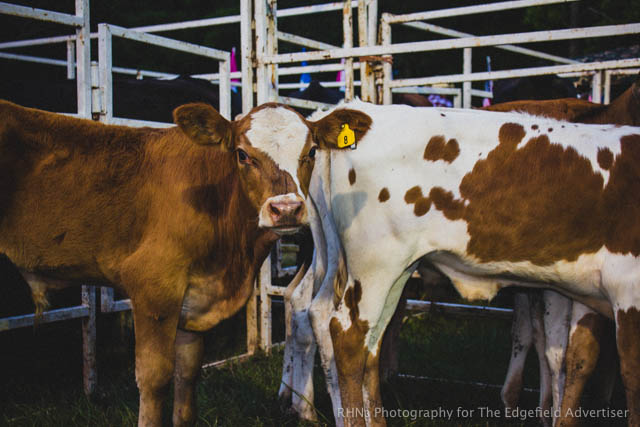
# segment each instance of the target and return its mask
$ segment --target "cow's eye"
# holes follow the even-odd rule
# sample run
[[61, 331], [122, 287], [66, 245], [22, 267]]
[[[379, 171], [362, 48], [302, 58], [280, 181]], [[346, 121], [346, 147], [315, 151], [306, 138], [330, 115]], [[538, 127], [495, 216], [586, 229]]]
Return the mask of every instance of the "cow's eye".
[[241, 149], [237, 149], [237, 153], [238, 161], [241, 163], [249, 163], [250, 161], [249, 155], [243, 150]]
[[308, 154], [308, 157], [312, 159], [315, 158], [316, 151], [316, 147], [315, 146], [311, 148]]

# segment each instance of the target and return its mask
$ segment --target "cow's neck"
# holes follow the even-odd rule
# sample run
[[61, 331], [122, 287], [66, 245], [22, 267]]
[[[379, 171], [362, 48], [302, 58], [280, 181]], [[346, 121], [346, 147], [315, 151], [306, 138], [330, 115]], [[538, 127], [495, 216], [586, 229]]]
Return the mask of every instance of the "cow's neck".
[[[184, 299], [181, 323], [184, 328], [191, 330], [206, 330], [238, 311], [250, 296], [256, 274], [277, 237], [273, 232], [258, 229], [258, 212], [245, 195], [238, 175], [234, 153], [224, 151], [215, 146], [199, 146], [186, 139], [174, 136], [167, 139], [167, 145], [160, 141], [150, 161], [157, 164], [158, 189], [174, 188], [175, 193], [165, 195], [181, 204], [174, 208], [182, 210], [179, 221], [168, 225], [181, 230], [187, 229], [189, 239], [186, 250], [190, 251], [195, 262], [188, 267], [188, 288]], [[167, 160], [180, 155], [180, 162]], [[173, 185], [163, 185], [162, 181], [173, 182]]]

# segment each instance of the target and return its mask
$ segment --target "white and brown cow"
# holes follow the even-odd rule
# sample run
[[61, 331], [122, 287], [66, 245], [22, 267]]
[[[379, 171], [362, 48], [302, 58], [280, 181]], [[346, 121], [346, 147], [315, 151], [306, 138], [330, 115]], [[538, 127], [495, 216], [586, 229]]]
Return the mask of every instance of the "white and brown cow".
[[239, 310], [251, 295], [255, 275], [279, 235], [293, 232], [308, 222], [303, 195], [307, 190], [317, 146], [325, 146], [323, 136], [338, 123], [357, 123], [364, 113], [343, 111], [312, 124], [291, 109], [271, 103], [260, 106], [238, 121], [228, 121], [207, 104], [187, 104], [173, 111], [177, 127], [163, 130], [112, 126], [22, 107], [0, 100], [0, 251], [8, 256], [22, 272], [33, 291], [34, 301], [43, 309], [46, 288], [93, 282], [113, 285], [131, 297], [136, 339], [136, 376], [140, 394], [139, 425], [161, 426], [161, 407], [170, 379], [174, 378], [174, 425], [191, 424], [195, 418], [194, 390], [203, 352], [202, 333]]
[[[371, 116], [372, 124], [355, 149], [319, 153], [309, 193], [318, 214], [310, 214], [315, 243], [319, 248], [315, 263], [316, 277], [302, 282], [321, 287], [308, 312], [318, 340], [325, 370], [331, 371], [331, 351], [323, 351], [329, 332], [334, 346], [341, 398], [333, 398], [336, 422], [382, 424], [378, 376], [379, 344], [408, 276], [424, 258], [450, 278], [462, 296], [472, 299], [492, 297], [501, 287], [514, 284], [536, 287], [549, 286], [615, 319], [617, 327], [617, 340], [632, 425], [640, 424], [640, 381], [636, 374], [640, 364], [640, 344], [634, 338], [640, 327], [640, 289], [637, 285], [640, 263], [640, 228], [635, 226], [634, 217], [640, 208], [640, 128], [578, 125], [518, 114], [413, 108], [352, 103], [348, 106]], [[308, 292], [303, 285], [293, 292]]]
[[[611, 398], [616, 369], [614, 344], [609, 336], [613, 335], [611, 322], [579, 302], [571, 302], [555, 291], [542, 291], [516, 292], [514, 303], [514, 321], [512, 331], [512, 352], [506, 379], [501, 394], [505, 407], [516, 407], [522, 385], [522, 374], [527, 353], [531, 345], [535, 344], [539, 359], [540, 373], [540, 406], [544, 409], [549, 409], [553, 398], [553, 406], [561, 409], [560, 413], [564, 418], [567, 414], [576, 413], [585, 384], [596, 367], [600, 355], [603, 362], [599, 363], [601, 386], [598, 392], [599, 398], [605, 406]], [[597, 104], [577, 99], [562, 99], [542, 101], [518, 101], [498, 104], [483, 109], [491, 111], [515, 111], [577, 123], [629, 125], [640, 126], [640, 75], [632, 85], [608, 105]], [[569, 420], [563, 420], [562, 425], [570, 425]]]

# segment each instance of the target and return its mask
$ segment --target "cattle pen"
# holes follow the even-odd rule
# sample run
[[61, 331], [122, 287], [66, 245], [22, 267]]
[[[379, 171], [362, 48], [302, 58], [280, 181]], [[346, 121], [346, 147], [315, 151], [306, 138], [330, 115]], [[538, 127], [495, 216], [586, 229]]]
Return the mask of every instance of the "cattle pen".
[[[0, 2], [0, 13], [68, 26], [76, 34], [35, 39], [0, 41], [0, 59], [24, 61], [66, 68], [68, 77], [77, 81], [77, 116], [112, 124], [167, 127], [173, 124], [144, 121], [115, 116], [113, 106], [113, 74], [117, 73], [145, 78], [176, 78], [176, 73], [113, 66], [113, 38], [121, 38], [208, 58], [216, 69], [193, 72], [190, 76], [218, 83], [221, 115], [231, 119], [231, 88], [240, 87], [243, 113], [248, 112], [253, 106], [272, 101], [310, 110], [333, 106], [323, 102], [300, 100], [280, 93], [303, 87], [302, 83], [280, 82], [280, 78], [312, 73], [325, 76], [344, 71], [344, 81], [324, 81], [326, 87], [344, 87], [344, 99], [349, 100], [359, 95], [362, 100], [390, 105], [393, 93], [407, 92], [451, 96], [456, 107], [472, 108], [474, 98], [492, 98], [492, 92], [472, 87], [473, 83], [537, 75], [586, 76], [591, 82], [591, 96], [594, 102], [609, 103], [612, 77], [616, 75], [635, 74], [640, 70], [640, 58], [585, 62], [519, 46], [523, 44], [640, 34], [640, 23], [552, 30], [527, 33], [479, 36], [436, 25], [433, 21], [454, 17], [498, 12], [512, 9], [540, 7], [579, 0], [517, 0], [404, 14], [385, 13], [378, 0], [352, 0], [279, 9], [276, 0], [240, 0], [238, 14], [187, 21], [127, 28], [107, 23], [99, 23], [97, 32], [90, 33], [89, 0], [75, 0], [75, 13], [63, 13]], [[90, 394], [95, 390], [97, 380], [96, 359], [96, 317], [103, 313], [130, 310], [129, 300], [115, 300], [113, 289], [106, 287], [82, 286], [81, 305], [44, 312], [38, 320], [34, 313], [0, 319], [0, 331], [31, 326], [36, 322], [54, 322], [77, 318], [82, 319], [84, 364], [83, 368], [85, 393]], [[247, 353], [209, 364], [215, 366], [248, 357], [260, 349], [267, 352], [275, 345], [272, 341], [272, 304], [284, 296], [285, 287], [273, 285], [274, 275], [284, 277], [292, 271], [282, 268], [280, 249], [288, 246], [278, 244], [278, 251], [273, 252], [261, 269], [254, 293], [247, 307]], [[231, 52], [153, 34], [220, 25], [239, 25], [240, 47], [240, 71], [230, 72]], [[460, 53], [461, 73], [394, 78], [394, 59], [402, 55], [436, 52], [452, 49]], [[281, 20], [302, 17], [307, 19], [318, 13], [336, 15], [342, 24], [342, 46], [279, 31], [278, 25]], [[552, 65], [503, 70], [473, 71], [473, 51], [480, 48], [493, 48], [546, 61]], [[449, 313], [510, 318], [511, 309], [410, 300], [407, 307], [414, 311], [438, 310]], [[67, 60], [45, 58], [10, 52], [25, 47], [64, 44]], [[396, 27], [410, 28], [417, 34], [434, 34], [447, 37], [443, 39], [394, 43], [391, 29]], [[291, 46], [301, 46], [309, 50], [279, 53], [278, 42]], [[91, 52], [91, 40], [97, 40], [97, 51]]]

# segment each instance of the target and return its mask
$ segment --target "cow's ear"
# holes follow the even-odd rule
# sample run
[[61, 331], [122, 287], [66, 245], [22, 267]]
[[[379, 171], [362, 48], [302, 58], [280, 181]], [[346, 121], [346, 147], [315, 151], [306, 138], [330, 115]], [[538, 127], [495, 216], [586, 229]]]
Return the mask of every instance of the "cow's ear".
[[191, 104], [186, 104], [176, 108], [173, 112], [174, 121], [187, 136], [196, 143], [201, 145], [220, 144], [222, 149], [230, 149], [231, 141], [231, 123], [217, 112], [214, 108], [207, 104], [201, 103], [193, 103]]
[[349, 109], [337, 109], [330, 114], [315, 122], [310, 122], [314, 139], [321, 148], [330, 149], [338, 149], [338, 137], [344, 129], [344, 125], [348, 125], [348, 128], [354, 132], [355, 140], [356, 144], [360, 142], [371, 127], [372, 120], [370, 116], [360, 111]]

